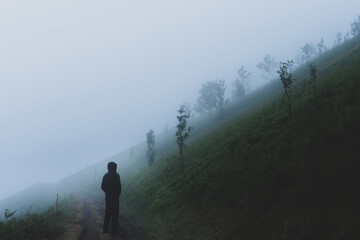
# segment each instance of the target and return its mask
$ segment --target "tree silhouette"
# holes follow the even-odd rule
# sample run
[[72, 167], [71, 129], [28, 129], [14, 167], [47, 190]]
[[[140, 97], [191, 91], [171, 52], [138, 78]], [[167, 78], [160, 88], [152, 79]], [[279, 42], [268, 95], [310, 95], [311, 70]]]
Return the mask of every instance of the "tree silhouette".
[[178, 123], [176, 127], [177, 129], [176, 134], [175, 134], [177, 138], [177, 142], [179, 149], [180, 158], [181, 166], [181, 171], [185, 170], [184, 169], [183, 150], [185, 147], [185, 141], [189, 136], [190, 131], [194, 128], [190, 126], [188, 127], [187, 128], [188, 122], [188, 120], [190, 116], [186, 111], [185, 109], [185, 105], [181, 105], [179, 110], [177, 112], [179, 113], [178, 117], [177, 115]]
[[289, 69], [292, 65], [293, 67], [294, 62], [293, 60], [289, 61], [288, 59], [288, 61], [284, 63], [282, 61], [280, 64], [280, 68], [278, 72], [281, 81], [283, 85], [284, 91], [284, 95], [286, 96], [288, 103], [288, 107], [289, 115], [290, 119], [292, 115], [291, 103], [290, 99], [291, 89], [292, 84], [294, 80], [294, 79], [291, 73], [289, 73]]
[[327, 51], [327, 47], [326, 47], [323, 39], [322, 37], [320, 41], [317, 45], [318, 49], [318, 54], [321, 55], [325, 52]]
[[268, 80], [270, 81], [274, 79], [276, 74], [276, 68], [278, 65], [276, 62], [275, 58], [274, 58], [269, 55], [265, 55], [263, 62], [262, 62], [258, 64], [257, 63], [257, 67], [263, 71], [264, 72], [263, 77]]
[[215, 80], [213, 81], [206, 81], [208, 82], [202, 84], [202, 88], [199, 90], [200, 95], [197, 100], [197, 104], [195, 110], [199, 113], [206, 113], [210, 114], [213, 109], [218, 109], [222, 113], [225, 101], [224, 102], [225, 86], [225, 81], [223, 80]]
[[336, 36], [336, 40], [334, 41], [334, 45], [335, 47], [341, 45], [343, 38], [342, 37], [342, 33], [341, 32], [337, 32]]
[[314, 55], [315, 57], [316, 52], [315, 47], [310, 43], [305, 44], [302, 48], [301, 46], [301, 49], [304, 54], [306, 62], [307, 63], [311, 60]]
[[360, 35], [360, 15], [356, 21], [355, 19], [353, 23], [351, 23], [351, 33], [354, 37]]
[[310, 75], [314, 86], [315, 96], [315, 102], [317, 103], [318, 94], [317, 85], [317, 73], [319, 69], [312, 63], [309, 65], [310, 71]]
[[245, 96], [247, 89], [249, 89], [249, 76], [252, 74], [246, 70], [245, 70], [244, 66], [241, 66], [238, 70], [236, 80], [233, 82], [234, 88], [232, 95], [233, 99], [237, 100], [240, 99]]
[[148, 148], [147, 152], [148, 160], [149, 167], [150, 166], [154, 163], [155, 151], [155, 139], [154, 132], [153, 130], [149, 130], [148, 134], [147, 132], [146, 135]]

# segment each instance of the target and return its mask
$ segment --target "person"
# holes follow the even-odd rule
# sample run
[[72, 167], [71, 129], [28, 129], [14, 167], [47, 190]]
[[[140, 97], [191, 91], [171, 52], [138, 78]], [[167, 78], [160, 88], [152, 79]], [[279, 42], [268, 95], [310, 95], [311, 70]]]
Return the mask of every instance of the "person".
[[105, 215], [103, 228], [103, 232], [106, 233], [109, 231], [109, 225], [111, 220], [112, 232], [115, 233], [118, 227], [119, 207], [119, 199], [121, 192], [121, 186], [120, 175], [116, 171], [118, 165], [114, 162], [109, 162], [107, 166], [108, 171], [103, 177], [101, 185], [101, 189], [105, 192], [105, 204], [106, 202], [105, 211]]

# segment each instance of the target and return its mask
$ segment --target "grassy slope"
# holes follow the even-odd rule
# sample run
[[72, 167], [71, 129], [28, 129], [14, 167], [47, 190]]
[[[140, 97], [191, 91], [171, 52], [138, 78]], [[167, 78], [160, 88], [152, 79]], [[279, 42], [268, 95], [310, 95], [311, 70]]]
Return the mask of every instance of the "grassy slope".
[[[173, 130], [156, 138], [157, 146], [157, 158], [154, 166], [150, 168], [146, 166], [145, 144], [134, 146], [132, 157], [130, 149], [87, 168], [61, 181], [50, 191], [46, 191], [51, 200], [56, 192], [66, 194], [77, 191], [88, 192], [103, 199], [103, 194], [100, 189], [100, 183], [108, 161], [118, 162], [118, 170], [122, 176], [123, 192], [121, 199], [121, 210], [136, 222], [148, 239], [298, 239], [345, 239], [359, 233], [360, 215], [359, 191], [360, 187], [358, 174], [360, 169], [358, 161], [360, 151], [356, 144], [360, 137], [360, 101], [359, 97], [360, 69], [360, 39], [355, 39], [327, 53], [314, 63], [319, 67], [319, 84], [320, 92], [319, 103], [317, 107], [310, 106], [306, 93], [299, 88], [294, 93], [294, 116], [290, 121], [287, 117], [286, 107], [281, 97], [282, 91], [280, 81], [273, 82], [249, 96], [241, 102], [228, 106], [223, 119], [215, 115], [210, 119], [194, 120], [193, 124], [195, 128], [185, 153], [185, 172], [180, 172], [176, 145]], [[24, 197], [15, 196], [2, 203], [7, 206], [18, 198], [25, 199], [27, 204], [36, 205], [36, 201], [44, 201], [44, 196], [29, 201], [30, 194], [23, 192]], [[298, 69], [295, 73], [299, 85], [301, 80], [309, 76], [307, 67]], [[17, 203], [18, 207], [25, 203]]]
[[[135, 221], [143, 230], [148, 239], [330, 239], [351, 238], [360, 232], [359, 173], [360, 169], [358, 141], [360, 143], [360, 47], [359, 40], [354, 39], [347, 44], [328, 53], [315, 63], [319, 68], [319, 102], [317, 107], [309, 103], [307, 96], [299, 87], [294, 93], [294, 115], [292, 119], [288, 119], [285, 105], [279, 96], [259, 110], [226, 123], [222, 126], [192, 141], [185, 153], [186, 169], [181, 174], [176, 152], [158, 160], [153, 167], [140, 170], [123, 178], [125, 185], [120, 208]], [[299, 70], [295, 75], [298, 80], [308, 77], [307, 69]]]
[[52, 207], [42, 211], [30, 208], [25, 212], [20, 209], [16, 211], [5, 210], [0, 212], [0, 239], [12, 240], [25, 239], [59, 239], [65, 231], [67, 227], [67, 223], [71, 221], [74, 217], [74, 212], [71, 211], [69, 207], [70, 203], [69, 199], [63, 199], [59, 203], [56, 217], [57, 225], [54, 224], [55, 214], [55, 208]]

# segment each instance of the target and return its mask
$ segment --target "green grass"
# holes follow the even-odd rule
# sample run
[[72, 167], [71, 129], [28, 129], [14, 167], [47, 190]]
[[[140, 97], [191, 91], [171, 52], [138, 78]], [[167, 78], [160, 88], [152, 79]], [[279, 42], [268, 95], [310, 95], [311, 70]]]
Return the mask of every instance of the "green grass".
[[360, 39], [354, 39], [333, 50], [315, 61], [319, 70], [319, 96], [317, 105], [308, 101], [307, 94], [300, 88], [300, 81], [308, 77], [308, 68], [299, 68], [294, 74], [299, 84], [293, 93], [293, 116], [290, 120], [277, 83], [269, 84], [272, 92], [262, 90], [267, 97], [263, 100], [255, 95], [248, 99], [248, 104], [255, 102], [253, 109], [242, 103], [228, 107], [234, 110], [239, 109], [240, 114], [229, 110], [227, 120], [220, 121], [211, 128], [199, 130], [185, 151], [185, 171], [181, 172], [177, 152], [161, 156], [152, 167], [139, 167], [136, 171], [123, 176], [123, 191], [121, 199], [121, 210], [129, 216], [140, 228], [147, 239], [296, 239], [354, 239], [354, 236], [360, 236], [360, 183], [359, 178], [360, 167], [358, 142], [360, 142]]
[[31, 239], [59, 239], [65, 230], [65, 224], [71, 220], [74, 216], [74, 214], [70, 209], [70, 205], [69, 200], [63, 199], [60, 203], [59, 201], [58, 210], [56, 216], [56, 225], [55, 222], [55, 211], [54, 207], [51, 207], [46, 211], [41, 212], [35, 211], [30, 207], [25, 213], [17, 213], [17, 211], [11, 211], [7, 209], [1, 212], [0, 219], [0, 239], [5, 238], [6, 240]]

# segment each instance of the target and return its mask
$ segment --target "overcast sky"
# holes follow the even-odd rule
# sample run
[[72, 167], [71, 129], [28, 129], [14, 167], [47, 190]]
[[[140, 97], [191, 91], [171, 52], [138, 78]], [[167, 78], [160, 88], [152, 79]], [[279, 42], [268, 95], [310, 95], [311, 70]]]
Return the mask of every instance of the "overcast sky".
[[145, 132], [152, 128], [158, 134], [168, 125], [174, 127], [176, 120], [176, 111], [182, 102], [195, 103], [201, 84], [207, 80], [224, 79], [228, 84], [228, 91], [239, 67], [243, 64], [252, 74], [251, 84], [254, 89], [265, 82], [255, 67], [268, 53], [280, 60], [294, 59], [301, 46], [308, 42], [315, 44], [323, 37], [327, 46], [332, 47], [337, 32], [347, 33], [353, 20], [360, 14], [360, 0], [311, 0], [293, 1], [277, 0], [267, 1], [193, 0], [169, 1], [109, 0], [105, 1], [85, 0], [0, 0], [0, 200], [37, 182], [54, 182], [91, 164], [113, 155], [120, 151], [145, 140]]

